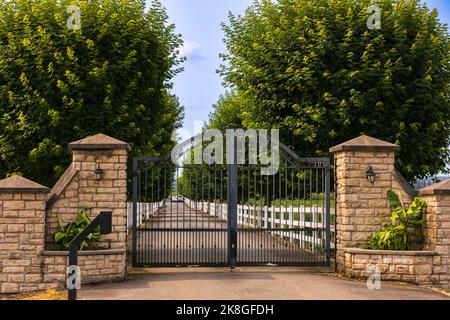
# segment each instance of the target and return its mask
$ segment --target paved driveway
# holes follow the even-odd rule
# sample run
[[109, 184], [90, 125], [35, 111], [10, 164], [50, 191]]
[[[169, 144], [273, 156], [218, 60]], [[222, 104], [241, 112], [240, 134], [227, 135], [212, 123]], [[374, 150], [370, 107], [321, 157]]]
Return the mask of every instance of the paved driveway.
[[365, 282], [337, 278], [331, 273], [319, 273], [309, 270], [289, 268], [239, 268], [232, 272], [227, 268], [208, 269], [194, 268], [196, 269], [182, 268], [178, 269], [144, 269], [130, 275], [130, 279], [121, 283], [116, 283], [84, 286], [80, 292], [80, 299], [98, 299], [141, 300], [181, 300], [185, 299], [202, 300], [238, 300], [251, 299], [310, 300], [314, 299], [337, 300], [345, 299], [356, 300], [384, 300], [399, 299], [403, 300], [414, 299], [424, 300], [439, 299], [450, 299], [449, 297], [431, 290], [410, 285], [387, 282], [382, 282], [382, 290], [371, 290], [367, 289]]

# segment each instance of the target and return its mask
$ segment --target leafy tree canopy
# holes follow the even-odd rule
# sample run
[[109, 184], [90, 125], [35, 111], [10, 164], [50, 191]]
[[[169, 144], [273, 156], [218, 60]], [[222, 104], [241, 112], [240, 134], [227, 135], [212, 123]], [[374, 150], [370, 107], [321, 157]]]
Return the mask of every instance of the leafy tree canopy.
[[[179, 126], [183, 111], [176, 97], [169, 93], [172, 77], [181, 71], [179, 67], [183, 60], [178, 57], [178, 49], [182, 43], [180, 36], [174, 33], [174, 26], [168, 24], [165, 10], [158, 1], [154, 1], [146, 13], [144, 0], [0, 0], [0, 178], [13, 174], [21, 174], [37, 181], [51, 186], [62, 173], [70, 162], [70, 154], [67, 148], [67, 143], [89, 135], [101, 132], [131, 143], [135, 154], [159, 155], [171, 150], [171, 132]], [[70, 5], [79, 6], [81, 14], [81, 29], [69, 29], [66, 22], [73, 14], [66, 9]]]
[[212, 123], [224, 123], [232, 109], [236, 109], [235, 102], [243, 99], [249, 102], [241, 105], [239, 113], [245, 128], [279, 128], [284, 142], [304, 156], [328, 156], [328, 148], [364, 133], [402, 146], [397, 158], [397, 165], [408, 180], [438, 173], [445, 168], [445, 164], [449, 159], [450, 127], [450, 39], [447, 26], [439, 21], [437, 11], [431, 11], [418, 0], [377, 0], [381, 13], [381, 29], [368, 29], [367, 22], [369, 17], [368, 8], [374, 2], [370, 0], [265, 0], [254, 2], [242, 18], [229, 14], [229, 23], [223, 25], [228, 53], [222, 55], [224, 62], [219, 71], [227, 84], [234, 92], [235, 97], [221, 98], [212, 115]]
[[223, 130], [228, 129], [235, 129], [243, 127], [243, 115], [241, 112], [244, 110], [243, 105], [247, 103], [246, 99], [242, 99], [237, 95], [233, 93], [227, 92], [226, 94], [220, 97], [217, 103], [213, 105], [213, 110], [209, 116], [208, 127], [211, 128]]

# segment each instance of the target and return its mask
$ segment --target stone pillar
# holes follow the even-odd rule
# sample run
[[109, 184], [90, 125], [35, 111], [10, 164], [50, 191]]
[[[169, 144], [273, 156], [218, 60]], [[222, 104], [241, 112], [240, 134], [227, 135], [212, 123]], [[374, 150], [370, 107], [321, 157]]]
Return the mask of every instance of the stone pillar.
[[[112, 227], [112, 234], [103, 236], [96, 245], [98, 249], [127, 249], [127, 243], [126, 225], [127, 185], [127, 157], [130, 146], [124, 142], [102, 134], [97, 135], [88, 137], [69, 144], [73, 154], [72, 170], [78, 172], [78, 207], [92, 207], [91, 215], [94, 217], [101, 211], [112, 211], [113, 215]], [[101, 170], [102, 174], [96, 174], [96, 170]]]
[[41, 269], [41, 265], [43, 260], [42, 253], [44, 249], [45, 217], [45, 198], [50, 189], [19, 176], [14, 176], [0, 181], [0, 293], [20, 293], [38, 290], [43, 288], [43, 277]]
[[[362, 136], [331, 148], [330, 152], [334, 154], [335, 161], [336, 223], [336, 255], [338, 271], [345, 272], [345, 258], [344, 249], [363, 246], [371, 235], [380, 230], [390, 215], [391, 211], [386, 196], [388, 189], [395, 189], [399, 185], [394, 165], [395, 159], [395, 153], [399, 148], [399, 146], [367, 136]], [[374, 184], [367, 179], [367, 172], [370, 166], [376, 175]], [[405, 194], [404, 190], [400, 191]]]
[[426, 216], [427, 224], [424, 231], [426, 250], [435, 251], [438, 255], [433, 258], [433, 277], [432, 282], [446, 289], [450, 289], [449, 283], [450, 279], [450, 180], [442, 182], [419, 190], [419, 195], [424, 198], [428, 205]]

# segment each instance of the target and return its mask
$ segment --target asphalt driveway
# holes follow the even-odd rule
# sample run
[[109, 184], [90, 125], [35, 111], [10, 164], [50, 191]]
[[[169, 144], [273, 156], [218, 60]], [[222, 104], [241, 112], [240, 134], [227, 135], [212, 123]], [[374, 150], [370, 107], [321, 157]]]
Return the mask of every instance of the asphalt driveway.
[[392, 300], [396, 299], [405, 300], [418, 300], [450, 299], [450, 296], [428, 289], [400, 283], [382, 282], [381, 290], [369, 290], [364, 281], [357, 281], [339, 278], [332, 273], [323, 273], [312, 270], [293, 268], [239, 268], [232, 272], [226, 268], [185, 268], [173, 269], [142, 269], [134, 271], [126, 281], [119, 283], [114, 283], [83, 286], [79, 294], [79, 299], [94, 300], [182, 300], [186, 299], [201, 300], [263, 300], [268, 299], [291, 300], [313, 300], [317, 299], [332, 300]]

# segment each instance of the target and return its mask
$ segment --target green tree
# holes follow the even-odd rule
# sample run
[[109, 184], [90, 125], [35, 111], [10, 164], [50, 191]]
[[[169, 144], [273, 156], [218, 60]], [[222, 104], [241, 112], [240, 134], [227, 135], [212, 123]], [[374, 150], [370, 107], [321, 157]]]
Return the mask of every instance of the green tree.
[[[174, 26], [168, 24], [165, 10], [158, 1], [153, 1], [148, 11], [145, 11], [145, 0], [0, 0], [0, 178], [13, 174], [21, 174], [44, 184], [52, 185], [70, 163], [70, 154], [67, 148], [67, 143], [95, 133], [101, 132], [131, 143], [134, 154], [146, 154], [158, 156], [169, 151], [172, 145], [171, 134], [180, 124], [183, 110], [176, 97], [168, 93], [172, 86], [171, 79], [181, 70], [180, 64], [184, 61], [178, 57], [178, 49], [182, 43], [181, 36], [174, 34]], [[69, 29], [66, 22], [73, 14], [66, 9], [70, 5], [79, 6], [81, 14], [81, 29]]]
[[[381, 29], [368, 29], [367, 22], [369, 17], [368, 8], [373, 2], [369, 0], [265, 0], [254, 2], [242, 18], [229, 14], [229, 23], [223, 25], [228, 53], [222, 55], [225, 63], [219, 70], [227, 85], [239, 96], [255, 102], [242, 104], [241, 113], [244, 128], [280, 128], [283, 142], [291, 146], [302, 156], [328, 156], [328, 148], [364, 133], [402, 146], [397, 158], [397, 166], [409, 181], [443, 171], [450, 155], [450, 41], [447, 25], [440, 22], [436, 11], [431, 11], [418, 0], [377, 0], [381, 13]], [[216, 118], [230, 108], [234, 102], [228, 102], [213, 113], [214, 123], [222, 123]]]
[[243, 112], [245, 112], [245, 107], [243, 106], [247, 103], [247, 100], [242, 98], [235, 93], [228, 92], [224, 95], [220, 96], [218, 102], [213, 105], [213, 111], [209, 114], [208, 128], [222, 130], [243, 128]]

